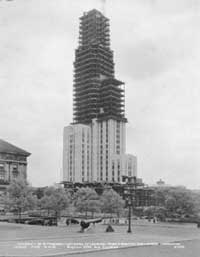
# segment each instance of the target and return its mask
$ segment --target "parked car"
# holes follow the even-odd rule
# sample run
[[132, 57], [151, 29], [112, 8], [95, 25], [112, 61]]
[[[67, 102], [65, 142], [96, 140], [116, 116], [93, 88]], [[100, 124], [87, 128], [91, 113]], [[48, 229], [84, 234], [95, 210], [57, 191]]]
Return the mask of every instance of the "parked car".
[[40, 217], [41, 218], [36, 217], [34, 218], [32, 218], [26, 221], [25, 223], [31, 225], [36, 225], [51, 226], [57, 226], [57, 219], [55, 218], [51, 218], [53, 217], [48, 218]]
[[40, 218], [34, 218], [29, 220], [28, 221], [27, 219], [26, 224], [33, 225], [44, 225], [44, 219]]

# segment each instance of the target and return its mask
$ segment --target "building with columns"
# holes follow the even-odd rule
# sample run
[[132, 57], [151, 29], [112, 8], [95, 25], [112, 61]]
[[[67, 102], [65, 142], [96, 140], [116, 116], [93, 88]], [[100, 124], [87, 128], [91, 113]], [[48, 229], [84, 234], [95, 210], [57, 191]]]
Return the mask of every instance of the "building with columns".
[[120, 183], [123, 175], [137, 176], [137, 161], [136, 157], [130, 154], [126, 154], [126, 126], [127, 120], [125, 116], [125, 96], [124, 83], [115, 78], [113, 52], [110, 47], [110, 40], [109, 19], [105, 17], [102, 13], [96, 10], [92, 10], [84, 13], [80, 20], [79, 45], [75, 52], [73, 96], [73, 123], [64, 128], [63, 147], [63, 182], [116, 182]]
[[3, 192], [13, 179], [20, 178], [26, 180], [27, 176], [27, 157], [30, 156], [30, 153], [5, 141], [1, 139], [0, 140], [0, 191]]

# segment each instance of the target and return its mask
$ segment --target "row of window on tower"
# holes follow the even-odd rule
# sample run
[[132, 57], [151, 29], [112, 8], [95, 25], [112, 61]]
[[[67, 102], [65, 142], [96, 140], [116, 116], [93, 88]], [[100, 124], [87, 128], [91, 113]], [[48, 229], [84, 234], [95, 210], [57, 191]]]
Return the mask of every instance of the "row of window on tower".
[[[89, 159], [89, 153], [90, 155], [89, 151], [90, 147], [89, 146], [89, 134], [88, 132], [85, 136], [85, 132], [83, 128], [82, 131], [82, 182], [87, 181], [89, 181], [89, 170], [90, 166]], [[86, 153], [88, 154], [85, 154]]]

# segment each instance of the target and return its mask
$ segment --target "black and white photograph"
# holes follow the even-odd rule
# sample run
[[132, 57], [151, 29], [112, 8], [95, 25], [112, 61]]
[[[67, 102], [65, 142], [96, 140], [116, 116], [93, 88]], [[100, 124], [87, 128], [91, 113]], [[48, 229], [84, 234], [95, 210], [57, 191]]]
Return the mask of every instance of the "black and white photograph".
[[0, 257], [185, 257], [200, 257], [200, 41], [200, 0], [23, 0], [0, 0]]

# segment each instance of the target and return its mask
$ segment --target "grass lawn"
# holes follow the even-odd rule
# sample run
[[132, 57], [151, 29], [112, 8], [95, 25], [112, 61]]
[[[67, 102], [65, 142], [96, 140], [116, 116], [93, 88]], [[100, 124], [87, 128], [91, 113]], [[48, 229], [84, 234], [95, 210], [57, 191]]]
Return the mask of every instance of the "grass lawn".
[[4, 223], [0, 223], [0, 256], [16, 255], [37, 256], [44, 254], [61, 254], [73, 252], [81, 252], [113, 247], [120, 247], [135, 246], [138, 244], [143, 244], [147, 245], [150, 243], [156, 243], [154, 244], [162, 243], [186, 240], [200, 239], [200, 230], [194, 225], [176, 225], [164, 223], [156, 224], [149, 224], [148, 222], [140, 221], [142, 222], [135, 221], [132, 227], [132, 234], [127, 233], [127, 226], [113, 226], [116, 232], [112, 233], [105, 233], [106, 225], [97, 224], [88, 231], [84, 233], [78, 233], [80, 226], [78, 225], [51, 227]]

